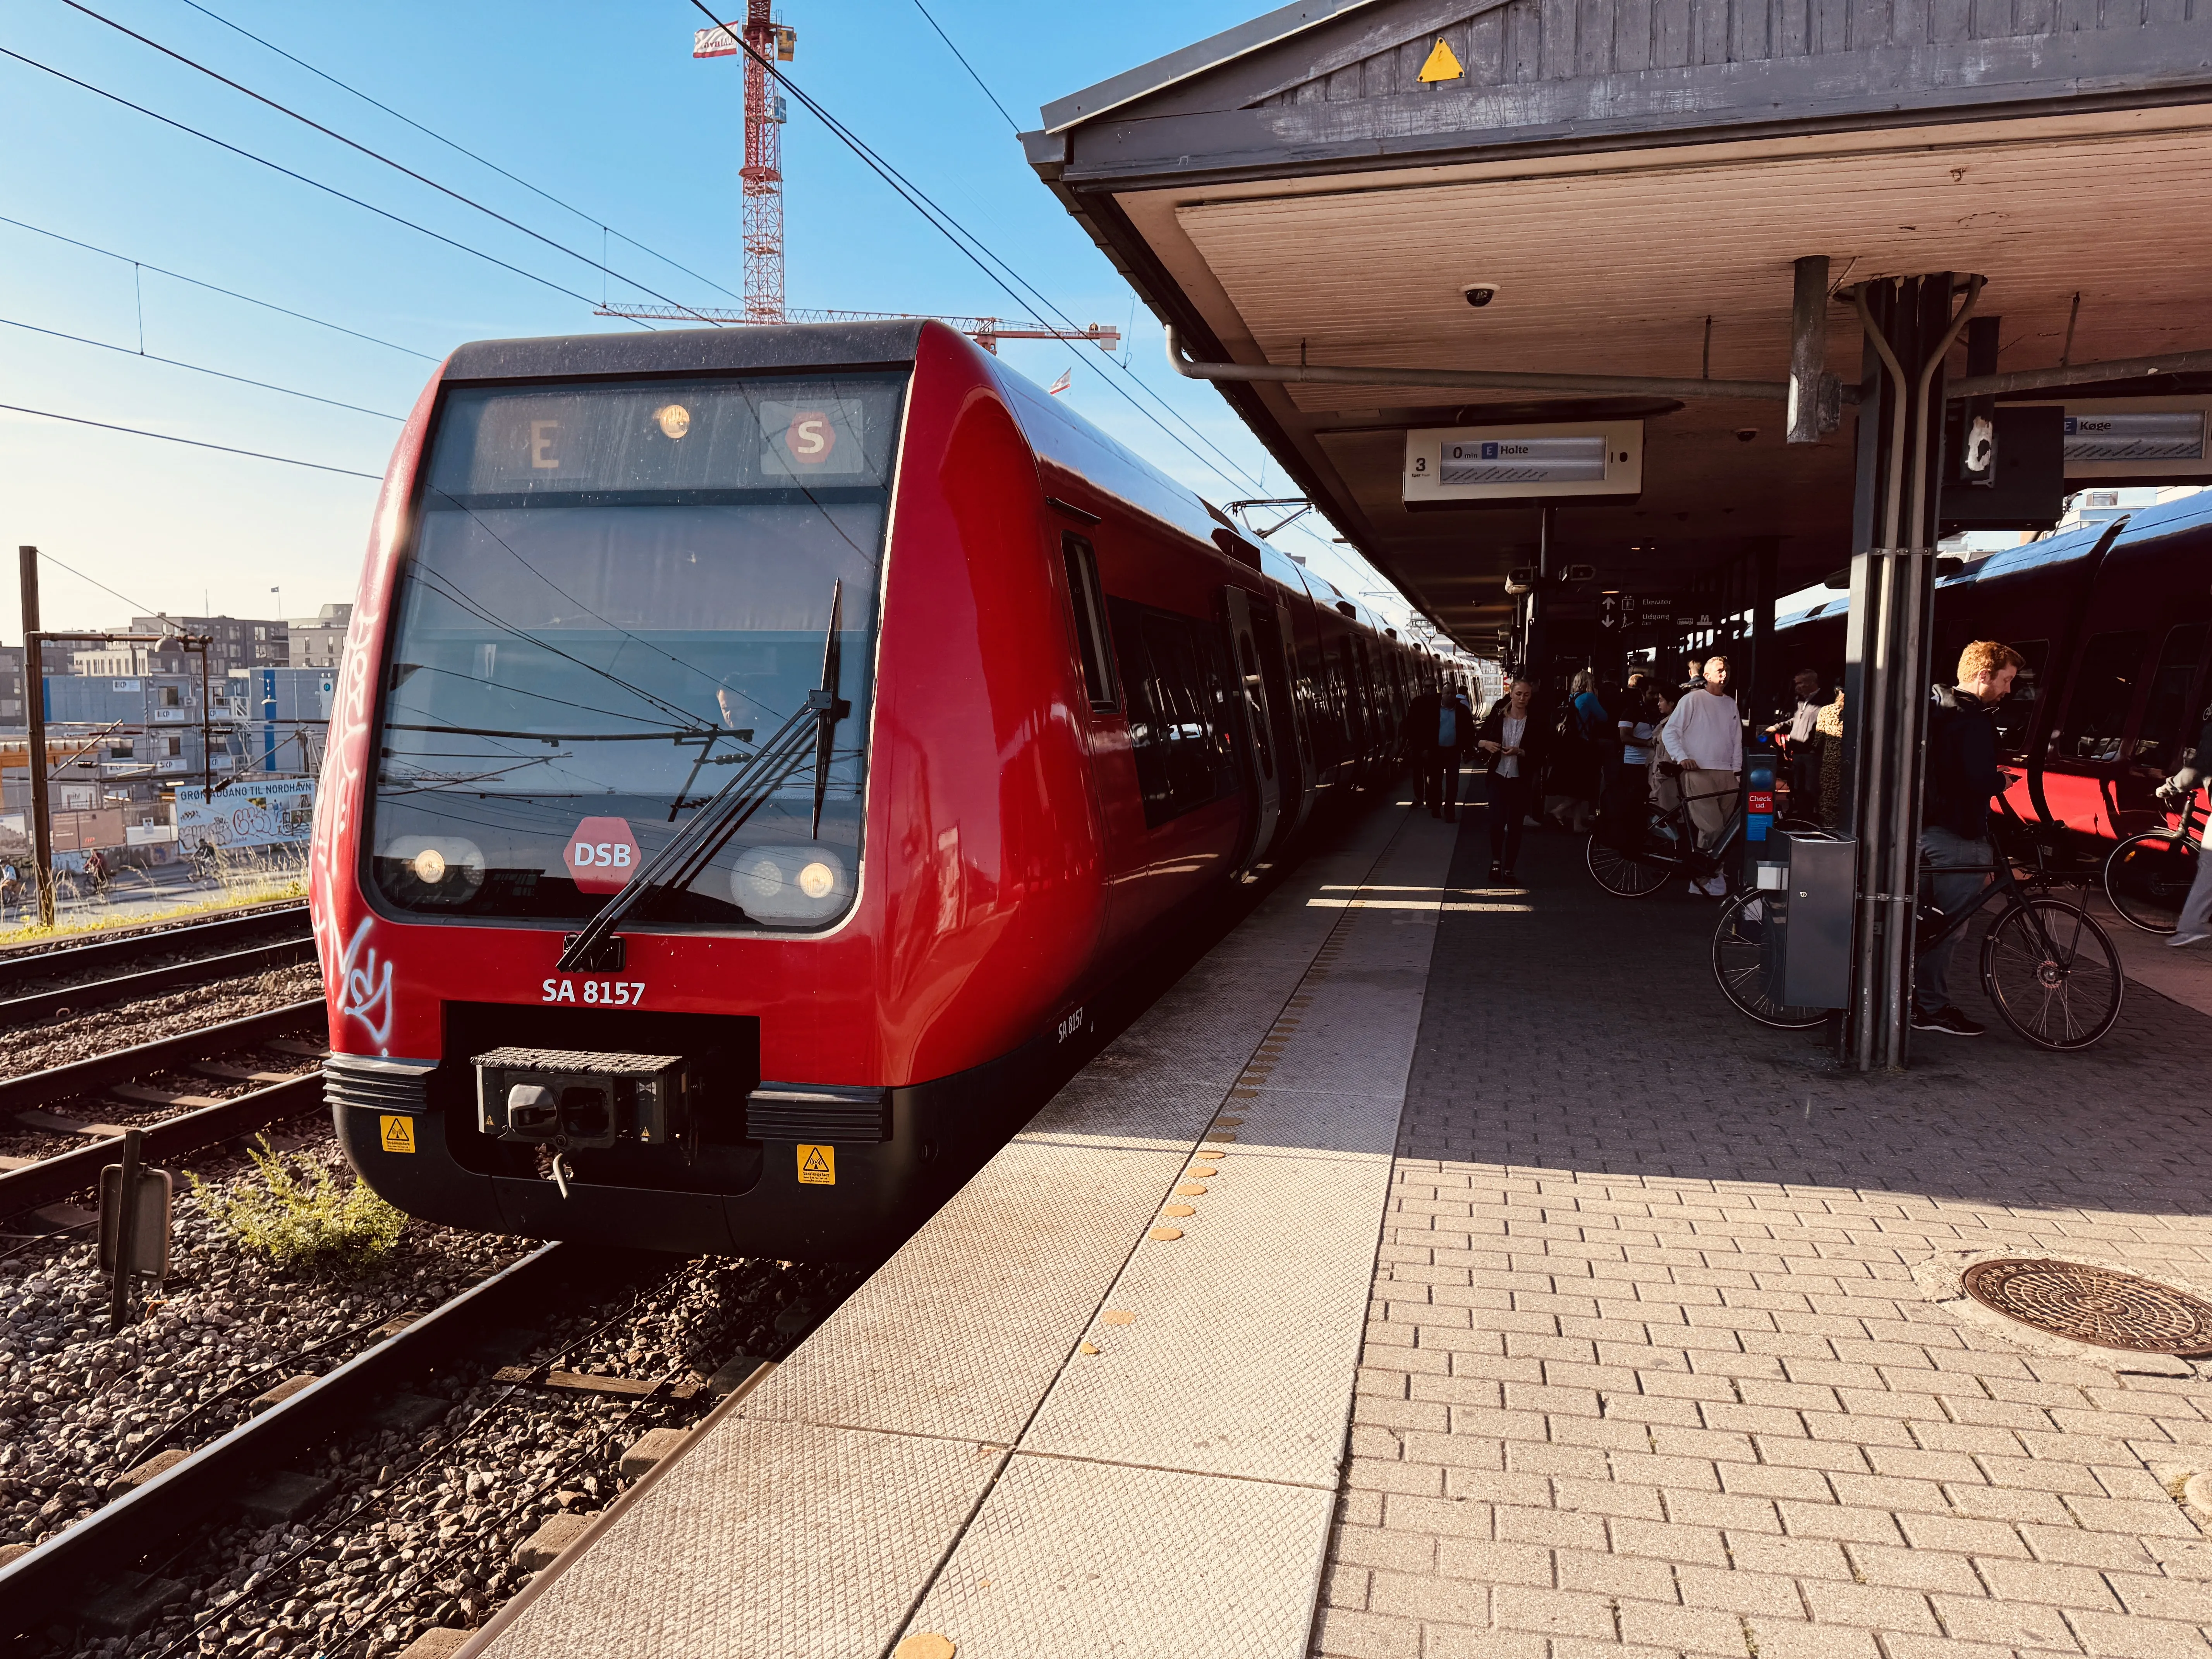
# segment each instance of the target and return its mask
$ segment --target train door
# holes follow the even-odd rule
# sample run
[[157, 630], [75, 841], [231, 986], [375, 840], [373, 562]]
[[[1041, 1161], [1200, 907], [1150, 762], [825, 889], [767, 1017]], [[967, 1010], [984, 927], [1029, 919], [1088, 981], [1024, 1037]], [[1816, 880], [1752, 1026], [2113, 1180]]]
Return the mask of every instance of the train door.
[[1233, 583], [1224, 588], [1231, 667], [1241, 694], [1236, 704], [1241, 714], [1247, 763], [1247, 781], [1253, 805], [1249, 842], [1239, 860], [1240, 873], [1251, 868], [1272, 845], [1281, 814], [1283, 778], [1276, 730], [1255, 628], [1253, 595]]

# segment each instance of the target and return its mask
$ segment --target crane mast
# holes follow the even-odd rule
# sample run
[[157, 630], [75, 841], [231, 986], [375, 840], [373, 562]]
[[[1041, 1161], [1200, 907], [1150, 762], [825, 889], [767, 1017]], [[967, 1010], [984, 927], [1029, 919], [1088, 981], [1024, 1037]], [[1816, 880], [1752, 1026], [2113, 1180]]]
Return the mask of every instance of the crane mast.
[[771, 0], [748, 0], [744, 40], [754, 51], [745, 58], [744, 162], [741, 172], [744, 259], [744, 308], [749, 322], [777, 323], [783, 321], [785, 293], [782, 185], [778, 102], [765, 62], [777, 45], [775, 27], [770, 16]]

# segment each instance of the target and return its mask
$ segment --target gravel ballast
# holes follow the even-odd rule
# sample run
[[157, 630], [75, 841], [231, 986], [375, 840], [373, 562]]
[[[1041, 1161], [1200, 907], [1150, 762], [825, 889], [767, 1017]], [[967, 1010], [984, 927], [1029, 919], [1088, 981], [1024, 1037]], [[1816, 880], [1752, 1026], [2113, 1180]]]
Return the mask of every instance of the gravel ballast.
[[709, 1399], [631, 1401], [498, 1382], [490, 1375], [501, 1364], [532, 1363], [623, 1376], [703, 1380], [737, 1355], [780, 1358], [866, 1277], [868, 1266], [704, 1258], [680, 1263], [641, 1291], [575, 1310], [531, 1352], [481, 1362], [440, 1377], [434, 1389], [452, 1404], [441, 1423], [413, 1433], [362, 1434], [298, 1466], [333, 1481], [338, 1491], [320, 1511], [289, 1526], [228, 1525], [154, 1571], [187, 1587], [187, 1596], [140, 1636], [74, 1647], [58, 1635], [49, 1659], [70, 1652], [149, 1659], [167, 1653], [388, 1657], [431, 1627], [475, 1628], [532, 1576], [512, 1561], [515, 1549], [553, 1515], [596, 1513], [627, 1486], [618, 1469], [623, 1452], [651, 1428], [694, 1425], [711, 1407]]
[[[92, 1512], [137, 1453], [233, 1382], [248, 1382], [191, 1419], [184, 1436], [168, 1443], [195, 1449], [236, 1425], [253, 1395], [291, 1374], [331, 1370], [365, 1344], [368, 1330], [404, 1310], [427, 1310], [519, 1257], [526, 1243], [410, 1220], [389, 1255], [356, 1276], [282, 1271], [241, 1250], [214, 1220], [179, 1170], [170, 1271], [139, 1324], [110, 1334], [107, 1285], [83, 1231], [36, 1242], [8, 1241], [0, 1278], [0, 1543], [39, 1543]], [[302, 1119], [311, 1138], [289, 1159], [296, 1170], [312, 1162], [350, 1177], [325, 1123]], [[220, 1151], [195, 1162], [210, 1188], [259, 1178], [243, 1155]]]

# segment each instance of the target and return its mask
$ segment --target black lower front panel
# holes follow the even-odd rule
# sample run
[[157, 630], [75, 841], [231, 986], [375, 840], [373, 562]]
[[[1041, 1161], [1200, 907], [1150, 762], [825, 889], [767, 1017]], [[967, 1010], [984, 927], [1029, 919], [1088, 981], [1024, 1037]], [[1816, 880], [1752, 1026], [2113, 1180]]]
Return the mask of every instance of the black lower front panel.
[[[855, 1097], [881, 1091], [841, 1091], [811, 1096], [801, 1085], [758, 1084], [742, 1058], [722, 1060], [726, 1075], [708, 1077], [725, 1109], [704, 1123], [689, 1160], [677, 1146], [623, 1146], [572, 1154], [566, 1187], [550, 1177], [551, 1151], [497, 1140], [480, 1132], [465, 1041], [448, 1063], [331, 1057], [328, 1093], [337, 1133], [350, 1161], [375, 1191], [409, 1213], [464, 1229], [686, 1253], [723, 1253], [800, 1260], [852, 1261], [884, 1255], [901, 1243], [1020, 1127], [1088, 1054], [1081, 1033], [1048, 1032], [1006, 1056], [958, 1074], [888, 1091], [888, 1109], [864, 1110]], [[854, 1139], [751, 1139], [743, 1104], [758, 1087], [757, 1127], [769, 1134], [794, 1130], [814, 1115], [827, 1133], [852, 1133]], [[592, 1041], [616, 1047], [604, 1031]]]

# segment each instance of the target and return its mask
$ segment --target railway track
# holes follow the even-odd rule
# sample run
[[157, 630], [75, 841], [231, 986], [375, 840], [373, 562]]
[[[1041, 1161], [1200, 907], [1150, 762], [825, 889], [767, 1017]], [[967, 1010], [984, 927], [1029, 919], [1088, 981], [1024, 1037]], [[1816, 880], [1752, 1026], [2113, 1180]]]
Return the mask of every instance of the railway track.
[[296, 901], [209, 921], [148, 928], [86, 943], [44, 948], [16, 947], [0, 951], [0, 992], [33, 981], [83, 971], [106, 973], [126, 971], [154, 957], [179, 951], [220, 953], [282, 933], [307, 934], [307, 906]]
[[[172, 1114], [143, 1125], [147, 1158], [173, 1159], [316, 1108], [321, 1103], [320, 1068], [294, 1073], [216, 1063], [215, 1057], [242, 1049], [274, 1047], [304, 1063], [319, 1059], [325, 1005], [319, 999], [307, 999], [216, 1024], [0, 1081], [0, 1121], [21, 1127], [83, 1136], [88, 1144], [44, 1158], [4, 1161], [15, 1166], [0, 1172], [0, 1217], [58, 1202], [96, 1183], [100, 1168], [113, 1158], [112, 1142], [124, 1126], [60, 1116], [42, 1109], [56, 1103], [109, 1091], [140, 1113], [152, 1107]], [[226, 1083], [250, 1082], [263, 1085], [225, 1100], [140, 1085], [134, 1079], [186, 1070]], [[312, 1041], [287, 1041], [305, 1033]]]
[[[606, 1498], [615, 1462], [635, 1474], [623, 1450], [647, 1425], [696, 1427], [714, 1401], [746, 1390], [772, 1364], [723, 1351], [716, 1361], [659, 1366], [656, 1376], [605, 1363], [609, 1352], [631, 1359], [665, 1314], [670, 1287], [720, 1272], [764, 1282], [793, 1270], [777, 1263], [697, 1263], [648, 1255], [550, 1243], [428, 1312], [387, 1320], [353, 1357], [206, 1445], [155, 1460], [154, 1472], [70, 1529], [0, 1566], [0, 1637], [35, 1653], [80, 1652], [103, 1640], [134, 1636], [133, 1655], [194, 1651], [208, 1627], [278, 1630], [306, 1651], [343, 1652], [391, 1621], [419, 1626], [438, 1603], [453, 1618], [478, 1621], [529, 1582], [530, 1565], [507, 1566], [507, 1540], [535, 1528], [550, 1501], [549, 1481], [566, 1481]], [[447, 1463], [480, 1468], [491, 1429], [518, 1410], [559, 1423], [586, 1414], [590, 1443], [553, 1474], [542, 1472], [544, 1433], [526, 1423], [507, 1436], [514, 1470], [498, 1485], [501, 1500], [523, 1494], [506, 1524], [442, 1531], [419, 1553], [445, 1558], [444, 1576], [491, 1587], [447, 1602], [442, 1589], [414, 1596], [386, 1585], [363, 1610], [318, 1636], [287, 1625], [369, 1537], [392, 1537], [380, 1520]], [[775, 1318], [775, 1329], [795, 1344], [836, 1303], [802, 1296]], [[245, 1552], [252, 1570], [241, 1573], [220, 1544], [239, 1525], [264, 1529]], [[337, 1448], [367, 1439], [368, 1460], [351, 1476]], [[563, 1360], [597, 1353], [601, 1365], [562, 1369]], [[611, 1512], [568, 1522], [564, 1539]], [[713, 1382], [697, 1381], [706, 1363], [720, 1364]], [[560, 1515], [580, 1492], [562, 1492]]]

